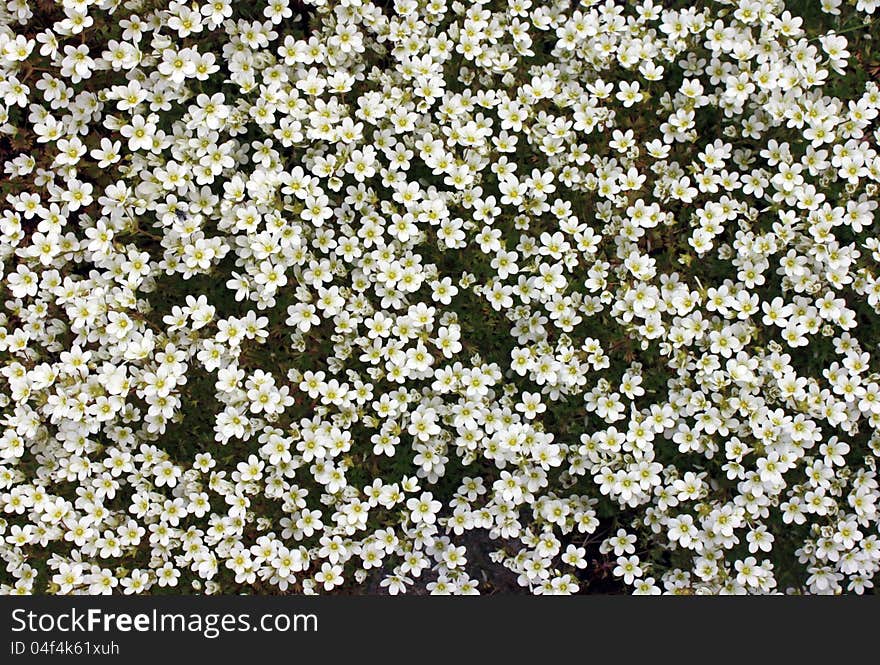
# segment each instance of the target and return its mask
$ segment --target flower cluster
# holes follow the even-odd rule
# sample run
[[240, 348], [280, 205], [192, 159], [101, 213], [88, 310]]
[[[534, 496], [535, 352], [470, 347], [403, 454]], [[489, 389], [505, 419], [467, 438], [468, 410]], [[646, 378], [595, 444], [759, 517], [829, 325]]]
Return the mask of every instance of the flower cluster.
[[604, 578], [635, 593], [863, 593], [880, 574], [880, 375], [875, 361], [880, 313], [880, 239], [875, 232], [880, 198], [880, 90], [855, 62], [851, 40], [870, 37], [875, 0], [825, 0], [800, 17], [778, 0], [665, 1], [563, 0], [340, 0], [210, 0], [8, 0], [0, 24], [0, 297], [0, 577], [3, 593], [148, 593], [156, 586], [204, 592], [379, 592], [480, 593], [506, 575], [514, 586], [540, 594], [584, 593]]

